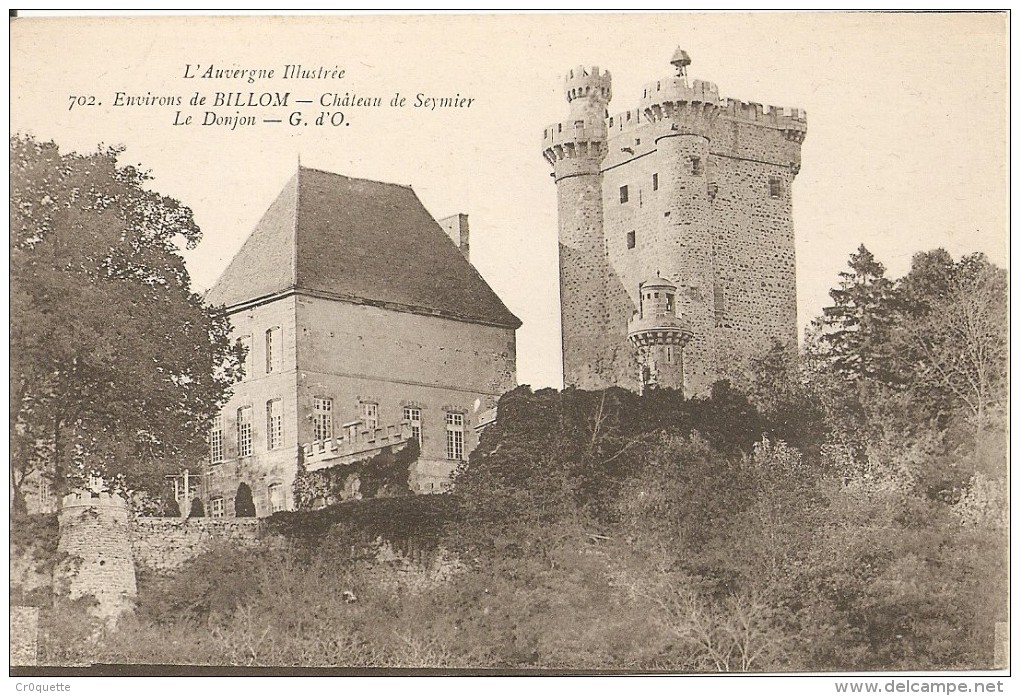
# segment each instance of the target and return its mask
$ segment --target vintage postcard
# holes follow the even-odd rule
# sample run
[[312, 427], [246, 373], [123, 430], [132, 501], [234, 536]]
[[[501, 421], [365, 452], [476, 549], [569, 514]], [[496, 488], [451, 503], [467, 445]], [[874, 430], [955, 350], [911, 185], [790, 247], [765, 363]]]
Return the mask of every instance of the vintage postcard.
[[758, 13], [16, 16], [10, 22], [11, 675], [35, 678], [84, 674], [825, 674], [838, 690], [940, 691], [951, 677], [971, 691], [1000, 690], [1009, 665], [1008, 318], [1008, 13]]

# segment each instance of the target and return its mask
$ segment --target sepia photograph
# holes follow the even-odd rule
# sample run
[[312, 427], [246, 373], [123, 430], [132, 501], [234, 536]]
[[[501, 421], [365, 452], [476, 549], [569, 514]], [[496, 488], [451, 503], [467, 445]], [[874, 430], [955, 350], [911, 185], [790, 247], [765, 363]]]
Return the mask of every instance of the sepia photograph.
[[694, 693], [740, 692], [757, 683], [703, 678], [736, 674], [790, 678], [790, 692], [1001, 692], [1009, 671], [1009, 12], [165, 14], [12, 14], [10, 21], [9, 479], [10, 675], [24, 691], [78, 676], [362, 676], [672, 675]]

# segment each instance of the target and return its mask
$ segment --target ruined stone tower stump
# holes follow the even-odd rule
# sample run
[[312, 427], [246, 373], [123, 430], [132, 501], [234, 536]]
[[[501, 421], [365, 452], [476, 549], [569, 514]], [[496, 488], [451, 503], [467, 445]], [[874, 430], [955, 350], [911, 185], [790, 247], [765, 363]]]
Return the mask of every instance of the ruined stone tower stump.
[[55, 572], [55, 586], [59, 593], [71, 599], [91, 595], [97, 600], [96, 615], [110, 621], [132, 606], [137, 589], [130, 539], [129, 512], [125, 498], [115, 493], [84, 490], [74, 492], [64, 497], [58, 518], [60, 534], [58, 551], [68, 555]]

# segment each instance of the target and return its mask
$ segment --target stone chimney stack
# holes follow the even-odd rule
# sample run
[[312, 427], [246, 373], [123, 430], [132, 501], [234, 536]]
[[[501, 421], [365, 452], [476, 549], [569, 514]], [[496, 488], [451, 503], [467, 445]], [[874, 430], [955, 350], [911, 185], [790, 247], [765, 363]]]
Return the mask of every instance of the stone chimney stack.
[[470, 261], [469, 252], [469, 235], [468, 214], [459, 213], [454, 215], [438, 220], [439, 224], [453, 241], [467, 260]]

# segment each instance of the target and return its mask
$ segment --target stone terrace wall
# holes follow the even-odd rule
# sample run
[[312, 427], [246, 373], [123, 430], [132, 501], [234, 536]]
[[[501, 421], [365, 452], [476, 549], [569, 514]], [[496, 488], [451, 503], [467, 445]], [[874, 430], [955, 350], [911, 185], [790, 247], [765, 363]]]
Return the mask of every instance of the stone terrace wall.
[[136, 565], [144, 566], [152, 570], [163, 572], [175, 570], [185, 562], [210, 548], [217, 543], [226, 541], [237, 544], [256, 544], [262, 534], [262, 526], [259, 520], [254, 518], [166, 518], [136, 517], [131, 529], [131, 545]]
[[37, 665], [39, 611], [39, 607], [11, 606], [10, 611], [10, 667], [29, 666]]

